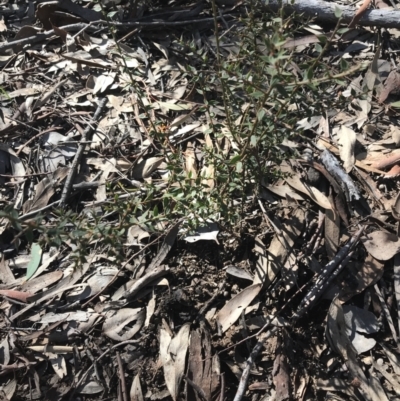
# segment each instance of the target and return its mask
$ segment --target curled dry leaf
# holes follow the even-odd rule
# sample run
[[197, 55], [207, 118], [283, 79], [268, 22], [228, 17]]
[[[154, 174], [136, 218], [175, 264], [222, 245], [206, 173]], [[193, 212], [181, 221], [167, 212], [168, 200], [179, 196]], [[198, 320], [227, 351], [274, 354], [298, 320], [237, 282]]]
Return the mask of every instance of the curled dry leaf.
[[128, 230], [127, 235], [127, 245], [137, 245], [141, 246], [141, 240], [150, 237], [150, 233], [147, 231], [143, 230], [140, 226], [136, 225], [132, 225]]
[[65, 358], [61, 355], [49, 352], [45, 352], [44, 355], [46, 355], [48, 358], [56, 374], [62, 379], [67, 375], [67, 368]]
[[371, 233], [364, 235], [361, 239], [367, 251], [376, 259], [385, 261], [390, 259], [398, 253], [400, 252], [400, 240], [395, 234], [389, 233], [385, 231], [376, 231]]
[[190, 324], [184, 324], [174, 338], [171, 337], [168, 331], [162, 328], [160, 334], [160, 355], [163, 366], [164, 374], [166, 385], [174, 401], [176, 401], [179, 393], [179, 388], [185, 369], [185, 363], [186, 355], [189, 343]]
[[258, 294], [262, 288], [262, 284], [254, 284], [244, 289], [242, 292], [241, 292], [228, 301], [222, 309], [218, 313], [216, 318], [221, 328], [221, 331], [224, 332], [229, 329], [230, 326], [235, 323], [242, 313], [250, 304]]
[[[103, 333], [113, 340], [118, 341], [125, 341], [130, 339], [139, 331], [143, 324], [145, 319], [145, 313], [144, 309], [138, 308], [134, 309], [130, 308], [126, 308], [116, 311], [111, 311], [107, 312], [105, 321], [103, 325]], [[126, 326], [133, 321], [137, 321], [132, 327], [128, 328]]]
[[92, 296], [97, 293], [98, 293], [108, 286], [110, 282], [114, 279], [116, 274], [118, 273], [118, 269], [115, 267], [100, 267], [86, 282], [88, 285], [85, 287], [75, 290], [67, 296], [68, 301], [73, 302], [78, 300], [82, 300]]
[[163, 163], [164, 159], [163, 157], [151, 157], [149, 158], [141, 161], [137, 164], [133, 170], [133, 177], [136, 179], [140, 179], [147, 178]]

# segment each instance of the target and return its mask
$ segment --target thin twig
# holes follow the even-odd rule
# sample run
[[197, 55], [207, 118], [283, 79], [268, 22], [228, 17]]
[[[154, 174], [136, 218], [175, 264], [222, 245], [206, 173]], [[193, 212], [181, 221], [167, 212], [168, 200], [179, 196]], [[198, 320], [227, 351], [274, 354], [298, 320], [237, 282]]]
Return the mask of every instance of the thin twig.
[[261, 351], [265, 340], [267, 339], [277, 332], [278, 328], [275, 326], [258, 341], [254, 347], [249, 357], [246, 362], [246, 365], [243, 371], [235, 397], [233, 401], [241, 401], [243, 397], [246, 390], [251, 368], [256, 358]]
[[146, 336], [144, 336], [136, 340], [129, 340], [123, 341], [117, 344], [110, 348], [109, 348], [100, 355], [82, 375], [72, 390], [71, 397], [70, 395], [69, 401], [71, 401], [73, 398], [75, 394], [76, 390], [82, 383], [85, 379], [93, 367], [94, 363], [98, 363], [101, 359], [113, 350], [121, 346], [129, 344], [138, 343], [143, 340]]
[[66, 201], [69, 195], [72, 188], [74, 178], [77, 172], [77, 169], [83, 155], [83, 153], [86, 147], [86, 142], [90, 140], [90, 136], [94, 128], [92, 124], [97, 123], [106, 104], [108, 98], [103, 98], [100, 102], [96, 111], [93, 117], [93, 121], [88, 125], [82, 135], [82, 140], [79, 146], [73, 161], [68, 175], [65, 182], [60, 201], [60, 207], [65, 208]]
[[203, 318], [205, 313], [210, 306], [221, 293], [223, 290], [226, 284], [226, 281], [223, 281], [218, 287], [217, 289], [209, 300], [207, 300], [201, 309], [200, 309], [196, 318], [196, 321], [198, 321]]
[[202, 401], [208, 401], [208, 400], [202, 388], [201, 388], [185, 375], [182, 375], [183, 379], [193, 388], [199, 397]]
[[39, 209], [31, 211], [19, 217], [20, 220], [26, 220], [32, 217], [33, 217], [39, 213], [52, 208], [59, 205], [61, 201], [59, 200], [58, 200]]
[[119, 352], [117, 350], [116, 354], [118, 366], [119, 373], [120, 379], [120, 385], [122, 396], [123, 401], [129, 401], [128, 398], [126, 384], [123, 366], [121, 357]]
[[220, 389], [220, 393], [219, 400], [217, 401], [224, 401], [225, 391], [225, 374], [224, 372], [220, 374], [220, 380], [221, 384]]

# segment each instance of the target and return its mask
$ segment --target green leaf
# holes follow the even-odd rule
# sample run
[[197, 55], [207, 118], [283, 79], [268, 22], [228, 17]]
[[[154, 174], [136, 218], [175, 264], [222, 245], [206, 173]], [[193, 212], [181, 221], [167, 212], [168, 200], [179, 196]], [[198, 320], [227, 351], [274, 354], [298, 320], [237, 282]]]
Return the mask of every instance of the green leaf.
[[349, 67], [349, 65], [347, 61], [343, 58], [340, 61], [340, 65], [341, 71], [346, 71]]
[[338, 29], [337, 33], [341, 35], [342, 35], [350, 31], [350, 29], [346, 27], [344, 28], [342, 28]]
[[236, 164], [239, 160], [240, 162], [241, 156], [242, 155], [236, 155], [232, 157], [233, 158], [229, 160], [229, 164], [232, 165]]
[[396, 108], [400, 108], [400, 101], [396, 101], [398, 102], [394, 102], [390, 104], [390, 106]]
[[260, 121], [262, 120], [266, 113], [264, 109], [262, 107], [259, 111], [258, 109], [257, 115], [257, 119]]
[[322, 53], [323, 50], [321, 45], [318, 43], [315, 44], [315, 49], [318, 53]]
[[342, 17], [343, 11], [343, 10], [336, 6], [335, 7], [335, 17], [339, 19]]
[[35, 243], [33, 243], [31, 249], [31, 259], [27, 267], [26, 279], [29, 280], [34, 274], [37, 270], [39, 266], [41, 259], [42, 254], [42, 250], [39, 244]]

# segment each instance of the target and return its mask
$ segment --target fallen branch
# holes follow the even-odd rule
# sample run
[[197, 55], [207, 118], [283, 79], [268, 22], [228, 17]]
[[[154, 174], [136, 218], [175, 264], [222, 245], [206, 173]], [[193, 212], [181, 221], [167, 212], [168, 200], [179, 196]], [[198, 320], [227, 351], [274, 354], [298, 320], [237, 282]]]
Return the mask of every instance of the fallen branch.
[[357, 244], [365, 228], [363, 225], [357, 232], [337, 254], [333, 260], [326, 264], [323, 270], [320, 274], [316, 282], [300, 303], [297, 312], [293, 313], [292, 320], [298, 320], [314, 306], [316, 302], [320, 297], [332, 281], [341, 271], [347, 264], [352, 255], [352, 251]]
[[[317, 21], [330, 22], [335, 23], [338, 19], [335, 14], [335, 10], [340, 10], [342, 21], [349, 24], [353, 19], [356, 13], [357, 9], [353, 7], [339, 5], [335, 3], [328, 2], [320, 0], [264, 0], [264, 3], [267, 8], [277, 12], [283, 5], [285, 11], [289, 13], [295, 12], [299, 14], [303, 14], [309, 17], [315, 17]], [[400, 28], [400, 11], [384, 9], [374, 10], [366, 10], [365, 12], [357, 23], [363, 26], [373, 26], [389, 28]]]
[[[184, 20], [174, 21], [156, 21], [144, 22], [138, 21], [116, 22], [111, 22], [110, 24], [120, 30], [131, 28], [151, 28], [155, 29], [160, 28], [167, 27], [181, 26], [193, 24], [200, 24], [213, 23], [215, 19], [211, 17], [209, 18], [204, 18]], [[26, 38], [0, 44], [0, 53], [8, 49], [12, 49], [17, 50], [28, 44], [33, 44], [50, 38], [56, 34], [54, 29], [35, 34]], [[81, 23], [66, 25], [58, 28], [69, 32], [78, 32], [84, 29], [89, 29], [94, 31], [107, 24], [107, 21], [100, 20], [98, 21], [93, 21], [89, 23]], [[217, 20], [221, 20], [221, 16], [216, 16]]]

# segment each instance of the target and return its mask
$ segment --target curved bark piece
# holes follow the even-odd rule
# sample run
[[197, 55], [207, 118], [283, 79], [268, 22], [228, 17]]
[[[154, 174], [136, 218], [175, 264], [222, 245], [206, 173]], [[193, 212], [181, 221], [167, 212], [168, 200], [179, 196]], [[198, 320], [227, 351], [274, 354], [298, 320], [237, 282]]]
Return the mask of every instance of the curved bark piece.
[[[338, 9], [342, 11], [342, 21], [349, 24], [352, 20], [356, 12], [356, 8], [352, 7], [344, 6], [333, 3], [320, 0], [264, 0], [265, 6], [272, 10], [279, 10], [282, 4], [287, 12], [295, 12], [300, 14], [304, 14], [311, 17], [315, 16], [317, 20], [326, 22], [330, 21], [334, 23], [338, 20], [335, 14], [335, 9]], [[366, 10], [365, 12], [357, 23], [363, 26], [376, 26], [390, 28], [400, 28], [400, 11], [382, 9], [377, 10]]]

